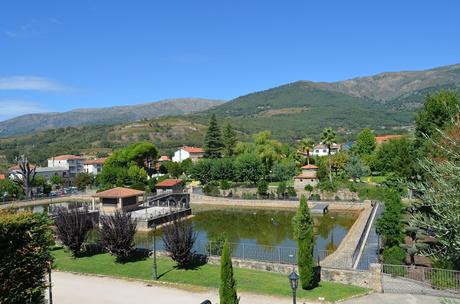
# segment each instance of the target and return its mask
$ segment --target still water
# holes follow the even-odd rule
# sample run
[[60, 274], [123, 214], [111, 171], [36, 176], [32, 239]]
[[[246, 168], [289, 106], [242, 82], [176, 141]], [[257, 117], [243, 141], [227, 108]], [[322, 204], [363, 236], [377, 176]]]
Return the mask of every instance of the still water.
[[[247, 249], [259, 250], [274, 247], [297, 248], [296, 242], [292, 237], [293, 231], [291, 222], [296, 211], [273, 209], [269, 210], [238, 208], [233, 209], [205, 208], [194, 208], [192, 222], [197, 233], [197, 248], [206, 246], [209, 240], [214, 240], [224, 234], [235, 249], [241, 250], [241, 244], [245, 245]], [[315, 252], [326, 251], [334, 251], [340, 243], [357, 218], [358, 213], [339, 213], [331, 212], [324, 215], [313, 215], [316, 245]], [[137, 231], [135, 238], [136, 247], [153, 249], [153, 232]], [[48, 212], [48, 205], [21, 208], [37, 212]], [[156, 242], [157, 248], [162, 250], [161, 229], [156, 232]], [[98, 236], [95, 230], [90, 236], [90, 241], [97, 241]], [[64, 203], [60, 206], [68, 206], [68, 203]], [[58, 205], [53, 203], [53, 207]]]

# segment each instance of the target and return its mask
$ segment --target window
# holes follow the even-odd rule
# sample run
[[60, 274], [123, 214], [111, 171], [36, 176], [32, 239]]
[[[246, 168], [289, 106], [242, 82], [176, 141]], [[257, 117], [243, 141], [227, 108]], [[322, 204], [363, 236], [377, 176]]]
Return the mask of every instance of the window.
[[328, 151], [325, 149], [323, 149], [323, 152], [326, 153]]

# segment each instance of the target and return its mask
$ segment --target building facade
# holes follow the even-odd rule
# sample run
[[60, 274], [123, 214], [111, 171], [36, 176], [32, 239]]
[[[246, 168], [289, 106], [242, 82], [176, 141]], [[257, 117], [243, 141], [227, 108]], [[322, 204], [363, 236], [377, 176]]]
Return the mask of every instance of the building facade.
[[181, 162], [185, 160], [190, 158], [193, 162], [195, 162], [204, 157], [204, 149], [195, 147], [187, 147], [187, 146], [179, 149], [175, 152], [173, 158], [172, 156], [172, 161], [175, 162]]
[[67, 169], [69, 173], [69, 177], [74, 177], [79, 173], [85, 172], [84, 164], [85, 158], [81, 156], [73, 155], [60, 155], [48, 159], [48, 167], [58, 167], [67, 168]]
[[98, 159], [88, 159], [84, 161], [84, 171], [89, 174], [97, 175], [98, 174], [102, 171], [106, 158], [100, 158]]
[[309, 185], [313, 187], [315, 187], [318, 183], [317, 175], [318, 167], [314, 165], [306, 165], [302, 167], [302, 172], [298, 175], [294, 177], [294, 188], [298, 190], [304, 190], [305, 186]]

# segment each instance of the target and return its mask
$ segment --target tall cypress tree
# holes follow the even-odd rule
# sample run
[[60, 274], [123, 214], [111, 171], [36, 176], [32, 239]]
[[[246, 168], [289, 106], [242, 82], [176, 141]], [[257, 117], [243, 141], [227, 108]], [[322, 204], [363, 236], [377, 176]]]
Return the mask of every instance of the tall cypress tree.
[[314, 272], [314, 257], [313, 259], [314, 240], [313, 221], [307, 203], [306, 196], [302, 195], [299, 208], [293, 220], [294, 237], [298, 243], [298, 265], [302, 289], [311, 289], [317, 286], [317, 283]]
[[222, 133], [223, 147], [224, 153], [223, 153], [225, 157], [230, 157], [234, 155], [235, 153], [235, 147], [237, 142], [237, 138], [236, 133], [230, 123], [226, 123], [223, 129]]
[[210, 120], [207, 132], [205, 138], [205, 157], [210, 158], [220, 158], [221, 156], [223, 144], [222, 143], [222, 138], [220, 128], [219, 128], [215, 114], [213, 114]]
[[233, 269], [232, 264], [230, 247], [227, 240], [226, 240], [223, 247], [222, 251], [221, 260], [221, 271], [220, 275], [221, 279], [221, 282], [219, 290], [220, 300], [220, 304], [238, 304], [239, 300], [237, 296], [236, 286], [236, 282], [233, 276]]

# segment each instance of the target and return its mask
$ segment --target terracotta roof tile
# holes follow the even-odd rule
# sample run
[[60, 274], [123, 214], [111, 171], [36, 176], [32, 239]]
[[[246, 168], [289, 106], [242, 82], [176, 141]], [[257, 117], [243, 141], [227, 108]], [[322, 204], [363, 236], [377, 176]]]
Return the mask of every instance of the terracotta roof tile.
[[166, 155], [162, 155], [159, 159], [159, 161], [168, 161], [171, 159]]
[[144, 191], [142, 191], [134, 189], [121, 187], [118, 187], [103, 191], [95, 194], [94, 197], [105, 198], [124, 198], [134, 196], [140, 196], [144, 194]]
[[190, 153], [203, 153], [205, 152], [203, 148], [194, 147], [190, 147], [186, 146], [182, 148], [184, 150]]
[[99, 158], [97, 159], [89, 159], [84, 161], [85, 166], [86, 165], [97, 164], [104, 164], [107, 159], [108, 158]]
[[180, 179], [166, 179], [156, 184], [156, 187], [173, 187], [177, 185], [182, 183], [182, 180]]
[[316, 173], [312, 173], [314, 172], [310, 173], [302, 173], [294, 177], [294, 179], [315, 179], [317, 178]]
[[309, 164], [311, 165], [306, 165], [301, 168], [303, 169], [317, 169], [320, 167], [313, 165]]

